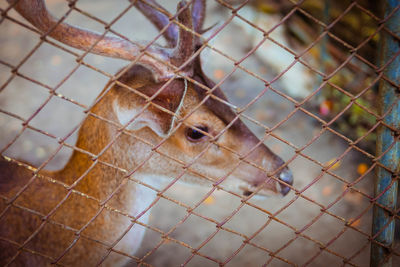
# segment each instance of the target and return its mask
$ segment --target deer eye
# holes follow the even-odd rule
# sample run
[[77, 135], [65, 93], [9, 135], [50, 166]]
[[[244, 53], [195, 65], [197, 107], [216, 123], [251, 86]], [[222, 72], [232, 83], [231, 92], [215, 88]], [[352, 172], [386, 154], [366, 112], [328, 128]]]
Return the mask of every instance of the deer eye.
[[[208, 127], [204, 126], [195, 126], [197, 129], [191, 128], [187, 128], [185, 133], [188, 140], [192, 142], [196, 142], [200, 141], [206, 137], [206, 135], [199, 131], [200, 130], [207, 133], [208, 133]], [[199, 130], [197, 130], [198, 128]]]

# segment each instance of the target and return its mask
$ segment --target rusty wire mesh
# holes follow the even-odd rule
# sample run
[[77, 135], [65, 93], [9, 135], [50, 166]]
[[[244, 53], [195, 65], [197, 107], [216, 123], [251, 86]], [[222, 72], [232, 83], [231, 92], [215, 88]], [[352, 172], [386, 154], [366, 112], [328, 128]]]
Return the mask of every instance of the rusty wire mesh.
[[[205, 186], [192, 188], [177, 183], [201, 155], [196, 156], [193, 162], [184, 163], [158, 150], [165, 140], [155, 146], [148, 141], [135, 137], [152, 146], [153, 152], [143, 159], [143, 164], [156, 153], [183, 166], [180, 174], [159, 189], [134, 178], [134, 173], [141, 165], [128, 170], [120, 168], [116, 162], [101, 160], [101, 154], [83, 150], [75, 146], [74, 139], [85, 118], [93, 116], [114, 127], [119, 127], [117, 123], [98, 116], [90, 111], [103, 95], [95, 99], [109, 79], [119, 85], [116, 73], [126, 62], [94, 56], [68, 47], [41, 33], [19, 16], [7, 2], [1, 2], [0, 38], [2, 46], [0, 62], [0, 75], [1, 153], [3, 157], [32, 171], [32, 178], [9, 195], [1, 193], [0, 225], [7, 223], [6, 217], [17, 209], [40, 219], [36, 226], [24, 239], [16, 240], [11, 236], [0, 236], [2, 244], [15, 247], [15, 253], [7, 258], [6, 263], [11, 266], [23, 255], [42, 258], [53, 264], [66, 265], [63, 261], [81, 243], [101, 247], [102, 257], [94, 260], [98, 266], [113, 257], [121, 257], [145, 266], [191, 266], [241, 266], [245, 264], [279, 266], [331, 266], [340, 265], [365, 266], [369, 264], [370, 245], [374, 238], [371, 234], [372, 208], [376, 199], [373, 195], [373, 172], [377, 166], [390, 170], [380, 164], [379, 159], [363, 145], [367, 137], [373, 135], [380, 125], [399, 132], [382, 121], [386, 114], [379, 115], [373, 108], [360, 100], [383, 80], [397, 89], [399, 85], [387, 78], [383, 72], [392, 61], [379, 65], [361, 51], [381, 34], [388, 34], [398, 40], [399, 36], [387, 29], [385, 23], [399, 8], [386, 17], [356, 1], [345, 1], [345, 7], [327, 21], [312, 14], [303, 1], [286, 1], [283, 15], [274, 14], [275, 21], [270, 25], [260, 25], [243, 10], [258, 7], [251, 1], [232, 1], [216, 0], [208, 2], [207, 19], [222, 20], [221, 28], [210, 40], [217, 39], [203, 45], [213, 59], [205, 63], [207, 72], [235, 103], [229, 104], [246, 123], [278, 154], [283, 156], [294, 174], [295, 181], [287, 197], [262, 200], [238, 195], [208, 177]], [[48, 1], [51, 9], [62, 20], [70, 20], [75, 25], [92, 27], [105, 34], [111, 33], [128, 40], [146, 39], [162, 43], [162, 34], [155, 31], [128, 1], [117, 1], [118, 5], [104, 1], [61, 1]], [[158, 197], [141, 214], [152, 212], [149, 224], [142, 223], [128, 213], [114, 208], [109, 202], [128, 180], [155, 191]], [[80, 192], [75, 187], [96, 164], [125, 174], [124, 182], [114, 187], [110, 195], [105, 200]], [[94, 162], [72, 186], [39, 174], [43, 168], [61, 168], [73, 150], [81, 152]], [[26, 206], [17, 200], [24, 194], [35, 194], [28, 189], [39, 179], [65, 189], [57, 205], [48, 210]], [[86, 235], [85, 231], [105, 211], [125, 217], [131, 221], [130, 226], [112, 241]], [[361, 42], [352, 44], [332, 32], [335, 26], [356, 9], [373, 24], [373, 28]], [[70, 198], [80, 198], [95, 203], [96, 211], [78, 227], [63, 224], [55, 215]], [[73, 236], [60, 252], [50, 254], [31, 247], [29, 243], [50, 225]], [[290, 25], [293, 18], [304, 18], [315, 27], [311, 40], [296, 46], [283, 41], [274, 33]], [[334, 124], [355, 107], [366, 116], [373, 117], [374, 123], [357, 138], [350, 137]], [[270, 73], [256, 52], [267, 43], [291, 55], [291, 61], [283, 69]], [[314, 81], [307, 94], [298, 95], [279, 84], [297, 64], [304, 68], [303, 72], [313, 77]], [[327, 117], [313, 107], [327, 89], [349, 98], [343, 109]], [[142, 247], [134, 254], [117, 249], [117, 244], [135, 224], [147, 229]], [[329, 69], [312, 56], [325, 39], [339, 52], [340, 56]], [[358, 91], [353, 91], [335, 80], [340, 72], [351, 71], [351, 79], [362, 76]], [[239, 38], [242, 44], [238, 51], [233, 48], [241, 45], [231, 38], [240, 27], [252, 28], [253, 37]], [[391, 250], [395, 263], [400, 255], [399, 248], [378, 244]], [[122, 128], [106, 147], [112, 146], [120, 134], [133, 135]], [[174, 15], [176, 1], [167, 4]], [[129, 16], [137, 21], [125, 21]], [[392, 218], [399, 219], [396, 211]]]

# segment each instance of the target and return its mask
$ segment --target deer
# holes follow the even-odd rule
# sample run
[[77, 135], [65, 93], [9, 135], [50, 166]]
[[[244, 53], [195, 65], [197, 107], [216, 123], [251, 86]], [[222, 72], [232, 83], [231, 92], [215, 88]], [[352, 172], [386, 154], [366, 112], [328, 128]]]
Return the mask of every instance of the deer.
[[179, 1], [176, 15], [171, 14], [154, 0], [131, 0], [131, 4], [147, 17], [166, 40], [167, 45], [162, 47], [152, 43], [145, 45], [117, 36], [109, 36], [73, 26], [58, 20], [49, 13], [43, 0], [8, 0], [15, 10], [42, 34], [64, 44], [90, 53], [123, 59], [132, 62], [111, 79], [97, 98], [80, 126], [73, 153], [64, 167], [57, 171], [50, 171], [2, 156], [0, 162], [0, 194], [2, 201], [0, 213], [0, 265], [15, 265], [44, 266], [54, 264], [81, 266], [101, 265], [110, 266], [122, 266], [132, 259], [141, 246], [152, 204], [160, 197], [156, 187], [163, 182], [171, 183], [178, 181], [194, 184], [211, 184], [215, 187], [221, 187], [243, 198], [258, 196], [285, 195], [292, 189], [293, 177], [286, 163], [253, 134], [230, 105], [222, 89], [204, 74], [199, 54], [207, 42], [202, 36], [206, 5], [205, 0]]

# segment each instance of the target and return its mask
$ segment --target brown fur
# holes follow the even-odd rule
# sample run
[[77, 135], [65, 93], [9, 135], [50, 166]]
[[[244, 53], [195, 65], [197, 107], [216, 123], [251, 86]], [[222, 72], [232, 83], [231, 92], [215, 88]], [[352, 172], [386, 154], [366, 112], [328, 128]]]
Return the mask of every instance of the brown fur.
[[[15, 266], [46, 266], [56, 259], [63, 265], [80, 266], [89, 266], [97, 264], [107, 255], [108, 249], [120, 237], [122, 238], [113, 248], [133, 256], [140, 245], [145, 229], [136, 223], [132, 228], [132, 221], [147, 224], [148, 213], [142, 213], [156, 197], [156, 192], [141, 185], [136, 181], [152, 186], [158, 183], [161, 177], [171, 179], [181, 176], [185, 172], [183, 179], [199, 184], [205, 181], [220, 182], [225, 176], [224, 187], [237, 193], [246, 195], [258, 186], [261, 193], [277, 193], [277, 181], [269, 178], [267, 174], [276, 170], [287, 171], [282, 165], [283, 161], [258, 140], [227, 106], [210, 97], [199, 109], [193, 110], [208, 94], [204, 89], [180, 78], [164, 83], [177, 72], [153, 56], [180, 68], [179, 75], [190, 77], [209, 88], [214, 88], [214, 83], [203, 74], [199, 58], [190, 59], [201, 42], [186, 28], [201, 32], [205, 11], [205, 0], [194, 0], [192, 12], [183, 0], [179, 3], [177, 20], [185, 26], [164, 34], [172, 48], [151, 46], [146, 49], [150, 56], [145, 54], [138, 58], [141, 48], [121, 38], [103, 36], [63, 23], [59, 24], [47, 11], [43, 0], [20, 0], [14, 4], [14, 9], [41, 32], [67, 45], [95, 53], [130, 60], [137, 60], [138, 64], [120, 76], [119, 84], [112, 87], [109, 91], [103, 90], [104, 95], [90, 111], [79, 132], [76, 149], [63, 169], [55, 172], [34, 169], [5, 159], [0, 159], [0, 192], [1, 196], [0, 239], [0, 265], [7, 264], [12, 258]], [[172, 17], [140, 4], [136, 6], [161, 30]], [[123, 265], [129, 258], [112, 252], [103, 264], [107, 266]], [[208, 135], [194, 142], [187, 135], [193, 126], [208, 130]], [[212, 94], [222, 99], [227, 99], [218, 87]], [[240, 160], [246, 154], [245, 160], [251, 161], [257, 168]], [[182, 125], [175, 129], [181, 119], [187, 116]], [[235, 119], [229, 130], [224, 128]], [[248, 156], [249, 149], [254, 147], [254, 151]], [[137, 116], [134, 122], [130, 123], [134, 116]], [[97, 46], [90, 47], [95, 41]], [[29, 184], [26, 190], [20, 190]], [[127, 127], [123, 132], [121, 126]]]
[[[94, 107], [80, 129], [77, 147], [96, 156], [116, 138], [115, 142], [100, 155], [97, 161], [92, 159], [90, 155], [75, 150], [69, 161], [63, 169], [55, 172], [41, 171], [34, 181], [16, 200], [0, 220], [0, 234], [3, 239], [13, 242], [1, 241], [0, 263], [5, 264], [17, 251], [17, 244], [21, 244], [42, 224], [41, 217], [48, 214], [66, 197], [66, 201], [49, 217], [50, 223], [45, 223], [43, 229], [24, 247], [56, 259], [75, 239], [74, 231], [80, 230], [100, 211], [102, 212], [84, 229], [78, 241], [60, 261], [61, 264], [80, 266], [95, 265], [107, 252], [106, 245], [110, 245], [126, 230], [130, 223], [130, 219], [122, 214], [134, 216], [135, 204], [141, 200], [135, 198], [136, 186], [135, 182], [125, 179], [126, 173], [134, 169], [151, 152], [149, 144], [157, 145], [162, 139], [147, 127], [131, 132], [147, 142], [142, 142], [128, 134], [118, 134], [118, 121], [112, 105], [116, 100], [119, 106], [128, 108], [133, 105], [144, 106], [144, 99], [125, 87], [114, 86]], [[223, 148], [224, 146], [240, 154], [246, 152], [248, 148], [256, 145], [258, 141], [245, 126], [242, 122], [238, 121], [212, 145], [207, 150], [188, 170], [191, 182], [202, 183], [203, 175], [215, 181], [225, 175], [239, 160], [238, 156]], [[188, 125], [206, 124], [210, 129], [210, 135], [215, 136], [233, 119], [232, 111], [210, 99], [206, 105], [201, 106], [184, 122]], [[209, 142], [191, 143], [185, 138], [185, 130], [188, 126], [183, 125], [159, 148], [160, 152], [170, 155], [183, 162], [189, 162], [208, 146]], [[0, 163], [0, 193], [8, 200], [33, 177], [33, 171], [2, 159]], [[156, 154], [133, 174], [133, 178], [149, 175], [176, 177], [182, 172], [182, 165]], [[139, 66], [135, 66], [119, 79], [125, 84], [149, 96], [153, 95], [162, 84], [156, 84], [152, 78], [151, 73]], [[234, 190], [237, 181], [242, 180], [253, 185], [263, 182], [266, 178], [265, 174], [250, 165], [243, 164], [229, 179]], [[281, 165], [282, 161], [262, 144], [249, 158], [266, 169], [273, 170]], [[177, 98], [176, 87], [183, 86], [183, 81], [175, 81], [165, 92], [157, 97], [155, 102], [172, 111], [176, 108]], [[204, 96], [199, 89], [190, 84], [180, 114], [185, 117]], [[13, 263], [23, 265], [42, 266], [51, 263], [46, 258], [23, 251]], [[171, 119], [171, 115], [153, 106], [147, 110], [160, 122], [168, 124]], [[128, 259], [112, 253], [106, 263], [113, 265], [123, 264]], [[99, 202], [104, 201], [124, 180], [124, 184], [107, 203], [108, 209], [101, 209]], [[130, 243], [119, 245], [118, 249], [131, 254]], [[271, 181], [264, 187], [271, 192], [276, 192], [275, 182]], [[74, 184], [79, 178], [80, 180], [73, 189], [79, 192], [68, 195], [68, 187]], [[35, 211], [35, 215], [15, 206], [21, 206]], [[270, 166], [262, 166], [262, 161], [266, 157], [270, 162]], [[3, 198], [1, 205], [3, 211], [7, 205]], [[115, 124], [103, 121], [96, 116], [115, 122]], [[42, 177], [50, 177], [58, 182], [54, 183]], [[198, 79], [207, 85], [207, 81]], [[101, 162], [120, 168], [111, 167]], [[72, 228], [66, 231], [65, 226]], [[82, 175], [90, 169], [86, 176]], [[98, 239], [101, 243], [93, 242]]]

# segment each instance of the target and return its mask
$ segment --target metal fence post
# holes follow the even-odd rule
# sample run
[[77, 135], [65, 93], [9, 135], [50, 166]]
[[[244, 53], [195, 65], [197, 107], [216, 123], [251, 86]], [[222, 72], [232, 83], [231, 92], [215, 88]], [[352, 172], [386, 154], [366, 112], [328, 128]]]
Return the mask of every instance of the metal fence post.
[[[380, 157], [379, 162], [389, 169], [387, 170], [381, 167], [377, 168], [374, 190], [376, 202], [387, 209], [375, 205], [373, 211], [373, 218], [372, 235], [375, 240], [383, 245], [373, 242], [371, 246], [371, 266], [392, 266], [392, 260], [390, 248], [393, 244], [394, 239], [395, 221], [390, 211], [396, 210], [396, 204], [398, 187], [397, 183], [399, 169], [400, 149], [399, 136], [400, 114], [399, 93], [400, 69], [399, 40], [397, 40], [389, 33], [383, 32], [380, 41], [380, 62], [379, 66], [383, 66], [389, 62], [383, 72], [385, 76], [398, 87], [391, 84], [382, 78], [379, 85], [379, 103], [380, 115], [388, 113], [383, 119], [386, 124], [391, 126], [391, 129], [382, 125], [378, 131], [376, 156]], [[399, 37], [400, 31], [400, 10], [399, 9], [385, 22], [385, 26], [393, 33]], [[384, 10], [385, 18], [400, 4], [400, 0], [384, 0], [385, 8]]]

